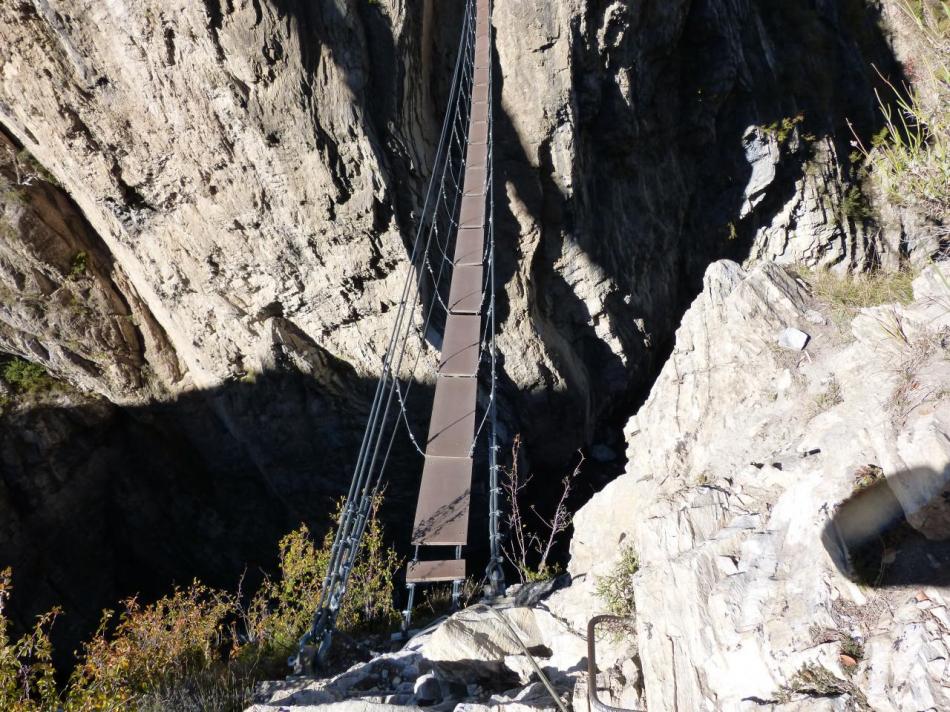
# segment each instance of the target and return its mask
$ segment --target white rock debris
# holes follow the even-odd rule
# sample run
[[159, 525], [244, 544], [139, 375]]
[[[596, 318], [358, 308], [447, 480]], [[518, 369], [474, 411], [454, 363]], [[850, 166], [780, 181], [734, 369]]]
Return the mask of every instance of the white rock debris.
[[782, 330], [779, 334], [777, 339], [778, 345], [784, 348], [797, 351], [803, 350], [809, 341], [809, 334], [792, 327], [789, 327]]

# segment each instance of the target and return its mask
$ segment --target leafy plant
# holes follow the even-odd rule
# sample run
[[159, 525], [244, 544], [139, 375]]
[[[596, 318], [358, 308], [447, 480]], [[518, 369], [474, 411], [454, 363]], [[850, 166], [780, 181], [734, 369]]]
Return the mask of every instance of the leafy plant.
[[804, 122], [804, 115], [801, 113], [793, 117], [786, 117], [766, 125], [759, 128], [769, 136], [774, 138], [780, 145], [784, 145], [791, 137], [798, 126]]
[[184, 589], [179, 589], [151, 605], [143, 606], [135, 598], [125, 601], [125, 608], [113, 625], [115, 614], [110, 611], [104, 613], [99, 629], [91, 641], [84, 646], [81, 663], [71, 677], [67, 698], [70, 706], [79, 709], [111, 709], [118, 703], [128, 703], [161, 689], [169, 690], [186, 686], [200, 675], [225, 667], [227, 663], [222, 654], [232, 643], [226, 623], [233, 610], [233, 600], [227, 593], [207, 587], [197, 582]]
[[44, 367], [39, 364], [33, 363], [20, 358], [14, 357], [4, 365], [0, 374], [5, 381], [21, 393], [34, 393], [50, 389], [54, 385], [54, 381], [48, 374]]
[[69, 276], [73, 279], [77, 279], [83, 276], [88, 271], [88, 253], [84, 251], [78, 251], [73, 257], [70, 263], [70, 267]]
[[[281, 669], [288, 656], [295, 651], [299, 639], [307, 629], [321, 596], [322, 584], [328, 568], [333, 540], [332, 528], [318, 548], [305, 525], [280, 540], [279, 578], [266, 577], [248, 605], [241, 607], [241, 615], [248, 638], [254, 645], [239, 652], [245, 660], [252, 658], [264, 660], [267, 665]], [[400, 618], [393, 605], [393, 575], [403, 562], [394, 549], [386, 547], [382, 527], [377, 515], [384, 495], [378, 494], [371, 504], [368, 524], [337, 620], [341, 629], [351, 631], [383, 626], [393, 623]], [[343, 511], [342, 500], [337, 506], [333, 522], [338, 523]]]
[[52, 659], [52, 646], [49, 636], [49, 632], [59, 611], [54, 610], [38, 618], [32, 630], [17, 640], [11, 640], [9, 636], [9, 623], [5, 615], [5, 609], [12, 590], [12, 571], [8, 568], [0, 571], [0, 709], [16, 712], [30, 712], [41, 709], [46, 710], [56, 709], [59, 699]]

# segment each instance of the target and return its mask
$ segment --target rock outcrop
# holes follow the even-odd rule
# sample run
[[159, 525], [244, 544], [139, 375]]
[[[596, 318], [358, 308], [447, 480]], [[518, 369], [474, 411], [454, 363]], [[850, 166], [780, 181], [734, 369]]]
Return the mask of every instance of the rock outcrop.
[[[805, 282], [770, 264], [747, 273], [731, 262], [710, 266], [703, 292], [685, 316], [672, 354], [646, 404], [628, 424], [628, 473], [604, 489], [576, 516], [570, 568], [575, 577], [597, 578], [613, 566], [604, 560], [605, 548], [633, 547], [641, 566], [632, 583], [637, 614], [636, 635], [647, 709], [744, 709], [786, 699], [785, 709], [815, 709], [814, 695], [827, 698], [828, 709], [920, 710], [946, 708], [950, 629], [946, 625], [949, 593], [946, 495], [950, 482], [950, 269], [927, 268], [914, 283], [916, 301], [908, 307], [889, 305], [863, 310], [852, 322], [841, 324], [809, 294]], [[784, 350], [775, 343], [780, 330], [792, 326], [811, 335], [804, 352]], [[868, 487], [898, 501], [897, 507], [860, 506]], [[834, 682], [816, 690], [804, 684], [809, 665]], [[855, 641], [864, 655], [842, 657]], [[859, 525], [846, 521], [857, 502]], [[835, 530], [852, 530], [842, 539]], [[796, 693], [796, 684], [813, 697]]]

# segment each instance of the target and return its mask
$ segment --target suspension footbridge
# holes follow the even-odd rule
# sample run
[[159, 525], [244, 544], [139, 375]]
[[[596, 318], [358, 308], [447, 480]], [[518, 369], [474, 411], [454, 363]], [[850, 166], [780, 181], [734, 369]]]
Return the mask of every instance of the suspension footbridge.
[[[505, 588], [500, 553], [495, 324], [496, 313], [493, 166], [491, 0], [466, 0], [451, 88], [428, 187], [407, 264], [407, 273], [347, 497], [332, 547], [329, 565], [311, 628], [303, 638], [294, 666], [299, 673], [311, 669], [326, 657], [347, 586], [399, 430], [404, 429], [424, 461], [411, 538], [414, 554], [407, 568], [408, 603], [404, 613], [404, 629], [409, 626], [417, 585], [452, 581], [455, 605], [467, 572], [462, 549], [467, 546], [475, 450], [482, 444], [487, 450], [489, 562], [484, 576], [492, 594]], [[405, 406], [430, 334], [442, 326], [440, 355], [428, 432], [424, 441], [413, 434]], [[479, 407], [479, 383], [485, 396]]]

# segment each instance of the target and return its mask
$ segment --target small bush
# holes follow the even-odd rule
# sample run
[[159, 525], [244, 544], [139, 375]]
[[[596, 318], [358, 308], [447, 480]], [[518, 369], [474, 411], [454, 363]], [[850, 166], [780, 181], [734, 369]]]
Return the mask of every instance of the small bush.
[[609, 613], [617, 616], [628, 617], [634, 613], [635, 609], [633, 578], [639, 569], [639, 559], [631, 546], [622, 548], [620, 560], [612, 572], [605, 576], [598, 578], [595, 585], [596, 594], [605, 605]]
[[797, 671], [786, 686], [782, 687], [783, 696], [787, 702], [793, 693], [800, 693], [814, 697], [831, 697], [841, 695], [848, 691], [848, 683], [835, 677], [831, 671], [818, 664], [805, 664]]
[[78, 709], [109, 709], [119, 702], [137, 700], [160, 690], [170, 691], [189, 686], [193, 681], [210, 672], [217, 678], [218, 669], [226, 666], [226, 652], [231, 643], [227, 622], [234, 609], [234, 602], [228, 594], [196, 582], [184, 589], [179, 589], [151, 605], [143, 606], [135, 599], [128, 600], [116, 624], [112, 625], [114, 614], [106, 611], [99, 629], [91, 641], [84, 646], [81, 663], [73, 673], [68, 692], [68, 703]]
[[843, 402], [844, 400], [840, 385], [836, 378], [832, 377], [825, 390], [816, 396], [812, 404], [811, 413], [815, 415], [826, 411]]
[[853, 493], [857, 493], [866, 489], [875, 483], [883, 479], [884, 475], [882, 468], [874, 464], [867, 464], [858, 468], [854, 474], [854, 478]]
[[795, 695], [799, 694], [814, 698], [835, 697], [845, 694], [850, 695], [858, 709], [865, 710], [870, 710], [865, 696], [855, 684], [849, 681], [839, 679], [828, 669], [818, 663], [812, 663], [801, 666], [787, 684], [780, 687], [776, 695], [777, 702], [784, 703], [790, 701]]
[[31, 712], [35, 710], [54, 710], [58, 707], [59, 698], [52, 661], [52, 645], [48, 634], [59, 611], [53, 611], [38, 618], [32, 630], [16, 641], [9, 638], [9, 623], [5, 615], [5, 609], [12, 590], [12, 571], [8, 568], [0, 571], [0, 709], [11, 712]]
[[[241, 651], [241, 658], [259, 660], [270, 669], [283, 670], [287, 657], [296, 651], [298, 641], [310, 625], [313, 614], [320, 600], [323, 580], [327, 572], [333, 540], [333, 531], [328, 532], [319, 548], [315, 545], [307, 528], [304, 526], [282, 538], [280, 545], [279, 578], [267, 577], [242, 613], [248, 638], [254, 645]], [[361, 546], [361, 550], [350, 576], [337, 624], [342, 631], [361, 631], [388, 626], [399, 620], [399, 614], [393, 606], [394, 590], [392, 577], [403, 561], [394, 550], [385, 545], [382, 527], [377, 516], [383, 497], [379, 494], [371, 505], [369, 522]], [[333, 520], [338, 524], [343, 510], [340, 501]]]
[[54, 385], [54, 381], [48, 374], [44, 367], [38, 364], [15, 357], [2, 367], [2, 379], [21, 393], [33, 393], [48, 390]]
[[873, 214], [869, 201], [860, 187], [856, 185], [852, 185], [847, 189], [842, 197], [840, 208], [841, 216], [844, 220], [851, 220], [857, 222], [861, 222], [870, 218]]
[[793, 117], [786, 117], [759, 128], [769, 136], [775, 138], [780, 145], [787, 143], [794, 133], [797, 127], [803, 123], [804, 119], [804, 114], [799, 114]]
[[88, 269], [88, 254], [84, 251], [80, 251], [75, 254], [70, 263], [69, 277], [73, 279], [77, 279], [85, 275]]
[[850, 635], [843, 633], [840, 642], [840, 648], [841, 654], [849, 656], [858, 662], [864, 659], [865, 653], [863, 645], [856, 639]]

